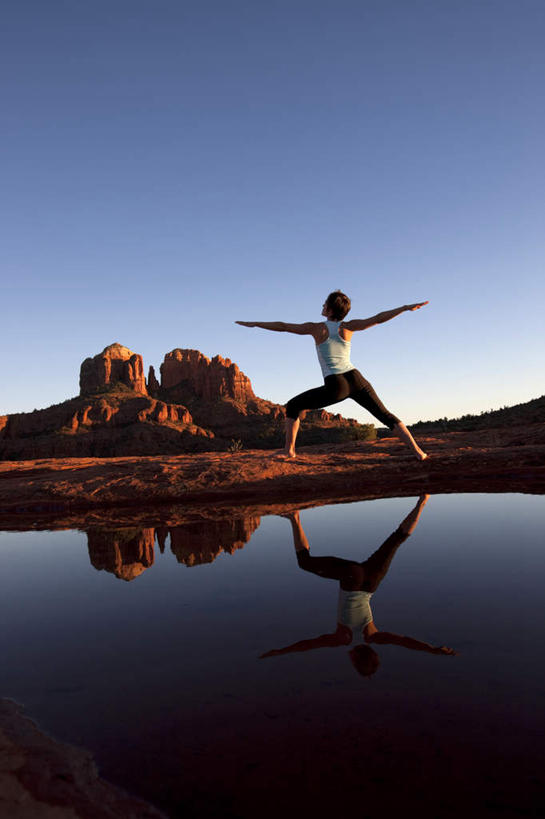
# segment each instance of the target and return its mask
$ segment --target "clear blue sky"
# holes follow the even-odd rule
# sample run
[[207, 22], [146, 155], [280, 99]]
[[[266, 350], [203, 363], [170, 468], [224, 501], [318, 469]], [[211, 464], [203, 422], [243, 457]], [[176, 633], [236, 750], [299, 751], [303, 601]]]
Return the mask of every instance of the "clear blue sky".
[[[545, 272], [544, 164], [545, 4], [540, 0], [157, 0], [7, 0], [3, 3], [0, 49], [2, 187], [0, 192], [2, 291], [0, 414], [44, 407], [77, 394], [80, 362], [118, 340], [158, 368], [165, 353], [178, 346], [232, 358], [251, 379], [258, 395], [279, 402], [322, 381], [311, 339], [239, 328], [233, 320], [319, 321], [323, 298], [337, 287], [351, 295], [353, 319], [426, 298], [430, 306], [354, 336], [353, 359], [392, 411], [407, 421], [478, 412], [543, 395]], [[342, 412], [368, 422], [372, 418], [346, 401]]]

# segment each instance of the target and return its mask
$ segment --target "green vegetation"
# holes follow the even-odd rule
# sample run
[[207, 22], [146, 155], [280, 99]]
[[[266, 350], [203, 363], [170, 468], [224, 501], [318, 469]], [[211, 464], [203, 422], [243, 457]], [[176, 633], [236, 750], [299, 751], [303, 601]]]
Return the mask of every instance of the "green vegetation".
[[243, 442], [239, 439], [231, 439], [226, 451], [233, 453], [241, 451], [244, 447]]
[[510, 407], [505, 406], [497, 410], [483, 411], [479, 414], [467, 414], [453, 419], [443, 418], [432, 421], [420, 421], [412, 425], [411, 429], [416, 432], [439, 431], [468, 431], [500, 427], [522, 425], [545, 422], [545, 396]]

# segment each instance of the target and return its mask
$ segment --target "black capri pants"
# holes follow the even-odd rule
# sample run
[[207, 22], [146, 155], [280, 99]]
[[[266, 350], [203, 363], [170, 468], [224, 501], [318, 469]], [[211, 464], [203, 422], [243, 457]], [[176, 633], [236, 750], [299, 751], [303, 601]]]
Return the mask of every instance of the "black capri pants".
[[396, 416], [389, 412], [380, 400], [372, 386], [361, 374], [356, 368], [339, 375], [332, 375], [325, 377], [323, 386], [306, 391], [292, 398], [286, 405], [286, 416], [292, 419], [297, 419], [303, 410], [320, 409], [350, 398], [368, 411], [391, 430], [400, 422]]

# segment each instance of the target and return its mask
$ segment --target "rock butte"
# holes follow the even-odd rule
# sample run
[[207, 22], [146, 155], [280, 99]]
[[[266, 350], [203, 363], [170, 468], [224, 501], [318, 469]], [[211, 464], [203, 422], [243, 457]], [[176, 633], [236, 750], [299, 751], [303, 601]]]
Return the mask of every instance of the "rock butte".
[[[100, 353], [83, 361], [80, 371], [80, 395], [46, 409], [0, 416], [0, 460], [21, 460], [51, 457], [112, 457], [130, 455], [176, 454], [185, 452], [220, 451], [240, 447], [272, 448], [281, 445], [284, 407], [255, 396], [249, 379], [234, 362], [219, 356], [209, 359], [197, 350], [177, 348], [166, 354], [160, 369], [160, 382], [151, 366], [146, 384], [142, 356], [117, 342], [108, 346]], [[372, 429], [353, 420], [319, 410], [307, 413], [301, 438], [303, 444], [347, 441], [365, 437]]]
[[134, 353], [126, 347], [118, 343], [113, 343], [105, 348], [102, 352], [92, 358], [88, 358], [83, 361], [80, 371], [80, 395], [86, 395], [94, 392], [101, 387], [115, 383], [122, 383], [137, 392], [147, 395], [142, 356]]

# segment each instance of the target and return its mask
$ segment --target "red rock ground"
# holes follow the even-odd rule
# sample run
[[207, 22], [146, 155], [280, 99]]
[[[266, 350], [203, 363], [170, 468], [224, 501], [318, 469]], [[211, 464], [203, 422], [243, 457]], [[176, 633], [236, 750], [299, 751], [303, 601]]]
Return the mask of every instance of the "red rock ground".
[[231, 453], [203, 453], [194, 455], [72, 459], [66, 458], [0, 463], [0, 528], [23, 528], [49, 521], [68, 526], [83, 522], [120, 520], [124, 509], [127, 520], [143, 522], [151, 517], [158, 519], [157, 507], [165, 519], [183, 519], [196, 504], [225, 508], [245, 506], [263, 514], [269, 506], [307, 506], [321, 503], [377, 497], [457, 492], [545, 492], [545, 424], [530, 427], [459, 433], [447, 433], [419, 439], [430, 458], [421, 464], [395, 439], [384, 439], [371, 443], [353, 443], [302, 448], [298, 457], [292, 461], [276, 458], [272, 452], [253, 450]]

